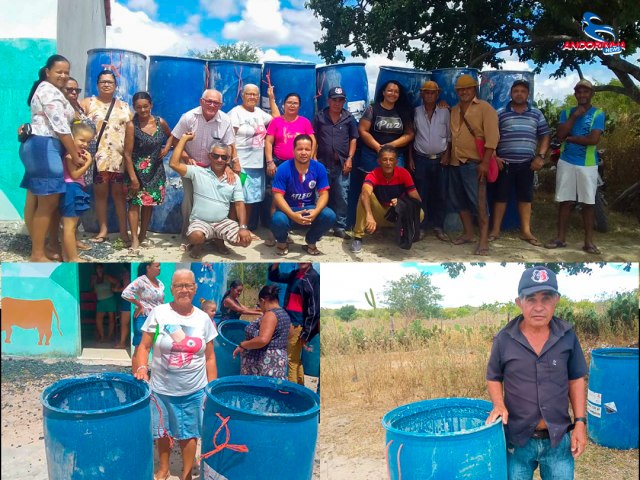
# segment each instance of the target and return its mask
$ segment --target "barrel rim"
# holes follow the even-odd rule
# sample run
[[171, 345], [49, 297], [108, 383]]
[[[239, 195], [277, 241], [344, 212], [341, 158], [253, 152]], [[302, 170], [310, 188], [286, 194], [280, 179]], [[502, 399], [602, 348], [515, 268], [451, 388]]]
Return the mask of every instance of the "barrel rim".
[[[90, 374], [66, 378], [57, 381], [45, 388], [40, 396], [40, 400], [45, 410], [67, 415], [74, 415], [93, 416], [116, 413], [122, 412], [133, 408], [144, 402], [149, 402], [151, 392], [148, 383], [137, 379], [130, 374], [114, 372], [106, 372], [97, 374]], [[49, 401], [50, 396], [62, 387], [67, 388], [72, 385], [96, 380], [100, 381], [107, 380], [115, 380], [129, 383], [141, 387], [144, 393], [142, 397], [130, 403], [106, 409], [96, 410], [80, 410], [64, 409], [52, 406]]]
[[245, 327], [251, 323], [247, 321], [240, 319], [228, 319], [219, 323], [217, 326], [218, 335], [222, 337], [224, 340], [233, 345], [238, 346], [238, 344], [232, 341], [224, 335], [222, 333], [222, 326], [228, 323], [243, 323]]
[[235, 60], [223, 59], [215, 59], [213, 60], [208, 60], [208, 64], [210, 65], [217, 64], [225, 64], [223, 63], [232, 64], [237, 64], [246, 65], [257, 66], [262, 67], [262, 64], [258, 62], [251, 62]]
[[317, 64], [310, 62], [303, 62], [283, 61], [267, 61], [263, 62], [264, 67], [265, 66], [270, 65], [283, 65], [295, 67], [301, 67], [305, 66], [307, 67], [312, 66], [315, 68]]
[[195, 62], [207, 64], [207, 60], [199, 58], [191, 57], [174, 56], [168, 55], [151, 55], [147, 58], [149, 58], [150, 62], [155, 60], [158, 59], [177, 60], [182, 61], [195, 61]]
[[92, 54], [90, 53], [105, 52], [115, 52], [113, 51], [132, 53], [141, 56], [146, 60], [148, 58], [145, 54], [136, 51], [118, 48], [97, 48], [93, 49], [87, 50], [87, 55]]
[[431, 73], [437, 72], [450, 71], [471, 70], [476, 71], [474, 72], [479, 73], [480, 71], [479, 69], [472, 67], [447, 67], [445, 68], [436, 68], [431, 70]]
[[620, 360], [628, 359], [633, 357], [633, 355], [628, 356], [624, 357], [620, 356], [616, 356], [615, 354], [620, 353], [635, 353], [635, 357], [638, 357], [639, 353], [639, 349], [631, 347], [613, 347], [609, 348], [601, 348], [591, 350], [591, 357], [606, 358]]
[[529, 74], [534, 75], [535, 75], [533, 71], [512, 70], [506, 70], [493, 69], [489, 70], [484, 70], [480, 71], [480, 74], [491, 73], [495, 72], [504, 73]]
[[422, 432], [410, 432], [396, 428], [391, 424], [394, 419], [406, 411], [412, 411], [412, 413], [419, 413], [428, 409], [427, 407], [432, 404], [449, 402], [453, 405], [462, 406], [477, 406], [482, 405], [487, 407], [489, 413], [492, 408], [491, 402], [482, 399], [454, 397], [446, 398], [434, 398], [411, 403], [397, 407], [391, 410], [384, 415], [381, 421], [383, 427], [388, 432], [400, 435], [425, 439], [458, 438], [477, 433], [494, 427], [502, 422], [501, 418], [497, 418], [492, 424], [484, 424], [479, 427], [466, 430], [462, 432], [448, 432], [436, 435]]
[[[320, 408], [320, 397], [310, 389], [287, 380], [271, 377], [251, 375], [233, 375], [220, 378], [209, 382], [205, 388], [207, 398], [214, 402], [223, 405], [226, 409], [253, 417], [265, 419], [281, 418], [300, 419], [311, 417], [319, 414]], [[275, 414], [248, 410], [224, 404], [215, 398], [213, 394], [213, 389], [216, 388], [228, 387], [229, 385], [244, 386], [248, 386], [271, 387], [275, 389], [285, 389], [293, 391], [300, 395], [309, 397], [313, 402], [313, 406], [305, 411], [293, 413], [279, 413]]]
[[378, 67], [380, 70], [397, 71], [405, 73], [408, 72], [420, 74], [431, 74], [431, 71], [427, 70], [423, 70], [414, 68], [397, 66], [387, 65], [382, 65]]
[[341, 63], [330, 64], [320, 65], [316, 65], [316, 69], [318, 70], [322, 69], [339, 67], [344, 66], [366, 66], [366, 63], [362, 62], [345, 62]]

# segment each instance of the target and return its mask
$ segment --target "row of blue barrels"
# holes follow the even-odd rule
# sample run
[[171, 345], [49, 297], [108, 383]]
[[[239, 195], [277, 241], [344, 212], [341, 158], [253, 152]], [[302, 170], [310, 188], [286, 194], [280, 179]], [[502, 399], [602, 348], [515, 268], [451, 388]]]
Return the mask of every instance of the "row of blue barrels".
[[[307, 480], [312, 478], [319, 419], [319, 396], [310, 390], [284, 380], [252, 376], [231, 376], [212, 381], [205, 388], [206, 397], [201, 445], [203, 478], [234, 478], [274, 480], [284, 478]], [[100, 478], [119, 480], [137, 479], [150, 480], [154, 478], [153, 441], [151, 409], [158, 407], [152, 402], [148, 384], [123, 373], [105, 373], [61, 380], [47, 387], [42, 393], [44, 438], [49, 480], [86, 480]]]

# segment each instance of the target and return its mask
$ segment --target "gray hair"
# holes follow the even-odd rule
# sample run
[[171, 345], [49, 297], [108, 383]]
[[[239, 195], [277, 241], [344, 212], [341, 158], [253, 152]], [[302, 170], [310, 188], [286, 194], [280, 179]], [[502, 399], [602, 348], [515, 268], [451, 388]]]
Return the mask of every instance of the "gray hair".
[[171, 284], [173, 285], [175, 280], [176, 276], [184, 274], [189, 274], [193, 280], [194, 284], [196, 280], [194, 272], [192, 270], [184, 268], [182, 268], [180, 269], [175, 270], [172, 276]]
[[215, 142], [210, 146], [209, 150], [209, 154], [210, 152], [211, 154], [214, 149], [220, 149], [225, 150], [228, 156], [230, 153], [230, 145], [224, 144], [220, 142]]
[[258, 94], [260, 94], [260, 90], [258, 86], [254, 84], [250, 83], [244, 85], [242, 92], [243, 96], [245, 94], [248, 88], [255, 88], [258, 92]]
[[201, 99], [204, 99], [206, 94], [209, 92], [214, 93], [218, 93], [222, 98], [222, 93], [219, 91], [215, 89], [205, 89], [201, 96]]

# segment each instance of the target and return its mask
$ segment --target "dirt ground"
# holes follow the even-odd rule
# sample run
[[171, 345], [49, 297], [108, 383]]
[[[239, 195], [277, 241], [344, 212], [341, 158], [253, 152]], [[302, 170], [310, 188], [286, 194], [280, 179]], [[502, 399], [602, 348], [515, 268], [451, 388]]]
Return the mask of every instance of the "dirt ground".
[[[519, 239], [517, 231], [504, 232], [491, 246], [489, 256], [474, 256], [475, 243], [457, 246], [437, 240], [430, 231], [409, 250], [401, 250], [394, 243], [392, 230], [386, 228], [372, 236], [365, 237], [361, 254], [350, 253], [350, 241], [327, 235], [317, 243], [322, 255], [313, 258], [301, 249], [304, 239], [302, 230], [296, 230], [292, 235], [294, 241], [286, 257], [278, 257], [274, 247], [267, 247], [264, 243], [269, 231], [260, 227], [255, 233], [257, 238], [248, 248], [230, 247], [231, 253], [223, 256], [213, 252], [212, 246], [205, 246], [203, 261], [256, 262], [291, 261], [352, 262], [421, 261], [444, 262], [454, 261], [459, 262], [494, 261], [509, 262], [570, 262], [603, 261], [618, 262], [639, 261], [638, 246], [640, 242], [640, 225], [637, 220], [629, 216], [609, 211], [610, 230], [605, 234], [595, 232], [595, 242], [603, 254], [599, 255], [588, 254], [582, 251], [583, 237], [580, 215], [576, 212], [572, 215], [566, 248], [552, 250], [533, 246]], [[84, 260], [96, 262], [126, 262], [148, 260], [180, 262], [196, 261], [180, 249], [180, 235], [150, 233], [150, 237], [155, 245], [140, 250], [140, 255], [131, 255], [126, 248], [119, 248], [118, 234], [111, 234], [109, 242], [94, 245], [91, 251], [81, 253]], [[23, 222], [0, 222], [0, 261], [13, 262], [29, 261], [30, 243]], [[549, 195], [537, 194], [532, 217], [532, 231], [543, 243], [555, 237], [557, 207]], [[92, 235], [80, 232], [80, 239], [87, 240]], [[449, 232], [451, 237], [457, 236], [457, 232]]]

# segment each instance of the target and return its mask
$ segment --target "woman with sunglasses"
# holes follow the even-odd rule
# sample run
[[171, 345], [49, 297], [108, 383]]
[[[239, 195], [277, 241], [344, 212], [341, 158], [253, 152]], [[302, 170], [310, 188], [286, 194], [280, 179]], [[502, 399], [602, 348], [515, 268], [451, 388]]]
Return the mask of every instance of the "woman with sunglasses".
[[87, 115], [97, 126], [99, 133], [113, 100], [114, 105], [106, 125], [95, 155], [94, 184], [93, 191], [95, 198], [95, 211], [99, 226], [99, 232], [90, 240], [96, 243], [102, 243], [108, 239], [107, 208], [107, 202], [110, 188], [115, 208], [119, 226], [120, 237], [126, 246], [131, 246], [127, 230], [126, 205], [126, 198], [124, 186], [125, 174], [124, 149], [126, 126], [132, 117], [128, 104], [115, 98], [117, 83], [115, 73], [110, 70], [102, 70], [97, 77], [98, 95], [83, 99], [80, 104]]

